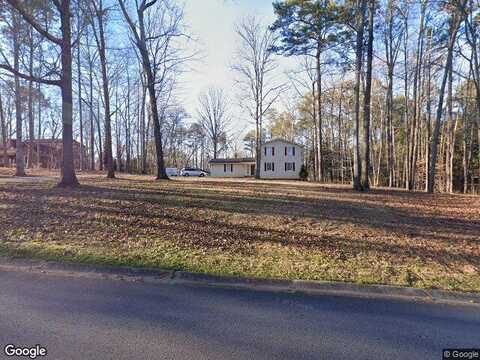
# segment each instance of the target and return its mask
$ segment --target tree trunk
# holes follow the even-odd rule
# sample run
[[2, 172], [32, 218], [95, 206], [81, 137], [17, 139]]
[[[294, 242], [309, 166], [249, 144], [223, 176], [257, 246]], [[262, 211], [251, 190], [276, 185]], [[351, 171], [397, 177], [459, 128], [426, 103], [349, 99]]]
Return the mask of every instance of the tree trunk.
[[[473, 130], [473, 126], [471, 124], [467, 125], [467, 120], [464, 114], [463, 129], [463, 193], [468, 193], [469, 171], [470, 159], [472, 147]], [[467, 110], [467, 106], [464, 110], [465, 111]]]
[[[138, 46], [147, 82], [147, 88], [149, 96], [150, 108], [154, 130], [154, 136], [156, 151], [157, 173], [156, 180], [165, 179], [169, 179], [165, 171], [163, 152], [162, 136], [158, 109], [157, 104], [157, 99], [155, 85], [155, 80], [152, 67], [149, 57], [146, 43], [146, 39], [144, 19], [144, 9], [138, 9], [137, 12], [139, 20], [139, 27], [140, 33]], [[126, 11], [121, 2], [122, 10], [126, 15]]]
[[[24, 148], [22, 136], [23, 130], [22, 107], [20, 79], [18, 75], [14, 75], [15, 97], [16, 128], [16, 171], [15, 176], [25, 176], [24, 153]], [[14, 32], [13, 36], [14, 58], [14, 67], [15, 71], [19, 72], [20, 43], [19, 36], [19, 31], [20, 26], [17, 14], [13, 13], [13, 26]]]
[[[34, 129], [33, 99], [33, 81], [29, 79], [28, 84], [28, 122], [29, 138], [27, 158], [27, 167], [31, 169], [34, 165], [34, 142], [35, 138]], [[33, 58], [34, 54], [33, 33], [33, 29], [30, 27], [28, 36], [29, 48], [29, 63], [28, 67], [29, 75], [33, 77]]]
[[405, 135], [406, 143], [404, 149], [404, 155], [403, 157], [404, 161], [403, 166], [404, 172], [403, 177], [403, 181], [404, 187], [408, 189], [408, 180], [410, 176], [409, 172], [410, 168], [409, 160], [410, 139], [409, 98], [409, 87], [408, 64], [408, 48], [409, 36], [408, 17], [408, 13], [409, 9], [407, 7], [407, 12], [404, 19], [405, 28], [404, 43], [404, 121]]
[[130, 120], [130, 78], [129, 73], [127, 67], [127, 97], [126, 112], [125, 129], [126, 151], [126, 172], [129, 173], [131, 172], [131, 143]]
[[122, 158], [122, 150], [120, 124], [118, 116], [119, 113], [118, 108], [118, 84], [117, 82], [115, 89], [115, 126], [116, 132], [115, 130], [116, 136], [116, 155], [117, 171], [123, 171]]
[[141, 161], [140, 161], [142, 154], [142, 149], [141, 144], [143, 135], [142, 130], [142, 123], [145, 119], [142, 119], [143, 114], [142, 107], [144, 108], [144, 104], [142, 101], [141, 88], [143, 92], [143, 87], [140, 80], [139, 82], [140, 86], [136, 88], [137, 96], [136, 117], [137, 115], [137, 128], [136, 155], [135, 170], [140, 173], [141, 171]]
[[317, 134], [318, 170], [318, 180], [322, 183], [324, 180], [324, 170], [323, 147], [323, 137], [322, 130], [323, 126], [322, 111], [322, 91], [321, 68], [321, 43], [317, 47], [316, 61], [317, 89], [317, 115], [318, 119]]
[[[479, 149], [477, 154], [478, 158], [478, 162], [477, 160], [478, 166], [478, 170], [479, 182], [480, 180], [480, 92], [480, 88], [478, 89], [477, 90], [477, 112], [476, 116], [477, 128], [477, 141], [478, 147]], [[478, 186], [478, 190], [480, 190], [480, 183]]]
[[455, 122], [453, 114], [453, 69], [451, 68], [449, 72], [448, 78], [447, 93], [447, 110], [448, 118], [445, 127], [446, 148], [445, 155], [445, 191], [451, 193], [453, 189], [452, 183], [453, 177], [451, 171], [452, 171], [451, 164], [451, 157], [453, 157], [452, 151], [453, 141], [453, 131]]
[[2, 137], [3, 155], [2, 153], [3, 166], [7, 167], [8, 166], [7, 145], [7, 132], [5, 118], [3, 103], [2, 95], [0, 91], [0, 128]]
[[456, 134], [458, 126], [458, 115], [459, 114], [455, 115], [454, 123], [452, 127], [451, 141], [450, 144], [449, 167], [450, 167], [449, 174], [450, 174], [449, 185], [450, 185], [449, 192], [452, 193], [454, 192], [454, 159], [456, 140]]
[[[146, 116], [145, 112], [146, 102], [146, 88], [142, 83], [142, 100], [141, 107], [142, 105], [141, 112], [141, 168], [141, 174], [147, 174], [147, 136], [149, 129], [147, 125], [145, 120]], [[150, 110], [148, 110], [148, 115], [150, 118]]]
[[104, 143], [105, 147], [104, 152], [105, 160], [105, 164], [107, 172], [107, 178], [115, 178], [112, 148], [111, 117], [109, 83], [106, 54], [106, 45], [103, 20], [104, 12], [102, 1], [101, 0], [97, 9], [95, 1], [93, 3], [95, 8], [98, 25], [98, 36], [95, 27], [94, 29], [94, 33], [97, 44], [101, 66], [102, 82], [103, 96], [105, 111], [104, 115], [105, 117], [104, 123], [105, 129], [105, 141]]
[[339, 167], [340, 173], [340, 180], [343, 185], [344, 181], [344, 166], [345, 156], [344, 152], [343, 131], [342, 117], [343, 87], [343, 83], [342, 83], [340, 88], [339, 95], [339, 103], [337, 119], [338, 121], [338, 135], [339, 147], [340, 163]]
[[393, 32], [394, 26], [394, 5], [392, 0], [389, 0], [387, 7], [388, 26], [384, 41], [385, 41], [386, 54], [387, 58], [387, 89], [386, 100], [387, 122], [386, 126], [387, 138], [387, 162], [389, 181], [389, 187], [393, 187], [396, 185], [395, 170], [394, 139], [393, 110], [393, 79], [396, 56], [396, 50], [393, 45], [394, 41], [394, 36]]
[[394, 133], [393, 116], [393, 66], [389, 65], [388, 74], [387, 104], [387, 151], [388, 163], [389, 183], [389, 187], [394, 187], [396, 183], [395, 176], [395, 167], [394, 148], [393, 137]]
[[440, 89], [435, 122], [430, 150], [430, 164], [428, 181], [427, 192], [433, 193], [435, 186], [436, 165], [437, 159], [437, 151], [443, 108], [444, 95], [447, 82], [448, 75], [452, 68], [453, 58], [453, 50], [460, 23], [460, 18], [459, 20], [455, 14], [452, 18], [452, 22], [450, 28], [450, 34], [448, 43], [447, 56], [443, 77]]
[[258, 102], [256, 105], [256, 122], [256, 145], [255, 143], [256, 160], [255, 178], [260, 180], [261, 164], [261, 156], [262, 158], [261, 150], [262, 130], [261, 125], [260, 112], [258, 106]]
[[218, 147], [218, 142], [216, 137], [215, 137], [212, 142], [213, 142], [213, 158], [216, 159], [217, 159]]
[[431, 71], [431, 63], [432, 41], [432, 32], [430, 28], [428, 36], [428, 45], [427, 70], [427, 105], [426, 103], [427, 111], [426, 136], [425, 154], [425, 191], [429, 190], [428, 189], [430, 162], [430, 154], [431, 132]]
[[373, 45], [374, 37], [373, 33], [374, 29], [374, 24], [375, 0], [369, 0], [369, 15], [367, 57], [366, 82], [364, 98], [364, 109], [363, 126], [362, 157], [361, 164], [362, 168], [361, 173], [361, 188], [364, 190], [368, 190], [370, 186], [369, 184], [370, 166], [370, 126], [371, 104], [372, 71], [373, 51]]
[[156, 178], [157, 180], [164, 179], [168, 179], [168, 176], [166, 174], [164, 165], [163, 150], [160, 122], [157, 105], [155, 88], [154, 81], [152, 74], [148, 74], [148, 89], [149, 93], [150, 105], [152, 112], [152, 118], [154, 129], [154, 137], [156, 148], [157, 173]]
[[354, 147], [353, 178], [353, 188], [358, 191], [362, 191], [361, 176], [361, 162], [360, 139], [360, 86], [363, 58], [363, 37], [365, 24], [366, 0], [357, 0], [356, 28], [357, 33], [356, 40], [356, 67], [355, 90], [354, 88], [355, 96], [355, 124]]
[[414, 77], [413, 92], [414, 110], [411, 127], [411, 136], [409, 152], [409, 177], [407, 183], [407, 189], [412, 190], [415, 188], [416, 172], [416, 165], [418, 146], [419, 120], [421, 113], [421, 96], [419, 96], [419, 89], [421, 82], [421, 62], [423, 58], [423, 45], [424, 23], [427, 1], [423, 0], [421, 7], [421, 16], [419, 28], [419, 32], [417, 41], [416, 60]]
[[[38, 101], [38, 115], [37, 113], [38, 121], [38, 131], [37, 136], [38, 140], [42, 139], [42, 100], [41, 83], [37, 83]], [[37, 160], [36, 158], [37, 167], [40, 168], [41, 166], [40, 142], [40, 141], [37, 142], [36, 150]]]
[[81, 47], [80, 40], [81, 36], [80, 25], [80, 7], [77, 7], [77, 26], [78, 30], [77, 35], [77, 65], [78, 99], [79, 125], [80, 129], [80, 170], [83, 171], [84, 169], [84, 157], [83, 150], [84, 146], [83, 129], [83, 123], [82, 100], [82, 94], [81, 77], [80, 54], [80, 45]]
[[[93, 172], [95, 169], [95, 127], [94, 123], [93, 94], [93, 65], [91, 59], [89, 59], [89, 93], [90, 97], [89, 101], [90, 105], [89, 111], [90, 129], [90, 168]], [[102, 160], [100, 156], [100, 163]]]
[[62, 133], [63, 145], [62, 154], [63, 152], [62, 177], [59, 186], [78, 186], [79, 184], [75, 174], [74, 164], [73, 143], [73, 107], [72, 84], [72, 54], [71, 25], [70, 0], [63, 0], [60, 7], [61, 26], [63, 38], [62, 37], [61, 52], [62, 74], [61, 86], [62, 100], [62, 117], [63, 129]]
[[103, 151], [102, 136], [100, 120], [100, 101], [97, 101], [97, 115], [96, 119], [99, 144], [98, 151], [99, 149], [99, 160], [100, 158], [99, 165], [99, 170], [103, 172], [105, 159], [104, 158]]
[[318, 146], [318, 142], [317, 138], [318, 132], [317, 127], [318, 127], [316, 106], [316, 100], [315, 80], [312, 83], [312, 116], [313, 124], [312, 143], [313, 155], [314, 153], [313, 160], [313, 180], [316, 181], [318, 180], [318, 169], [319, 165], [318, 152], [317, 150]]

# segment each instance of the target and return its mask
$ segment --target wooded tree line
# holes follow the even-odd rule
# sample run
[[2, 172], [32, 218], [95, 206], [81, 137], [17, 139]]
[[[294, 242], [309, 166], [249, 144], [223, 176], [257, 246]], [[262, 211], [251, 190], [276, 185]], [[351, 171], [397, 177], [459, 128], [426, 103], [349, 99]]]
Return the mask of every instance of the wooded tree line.
[[[479, 0], [440, 1], [436, 0], [350, 0], [344, 1], [312, 0], [274, 1], [275, 22], [266, 25], [252, 16], [238, 22], [235, 29], [239, 43], [230, 66], [237, 83], [231, 95], [224, 89], [212, 87], [199, 96], [196, 114], [187, 114], [178, 97], [179, 81], [188, 63], [195, 59], [192, 36], [187, 31], [182, 7], [173, 0], [0, 0], [2, 44], [0, 48], [0, 134], [4, 146], [10, 138], [30, 141], [47, 137], [61, 138], [63, 142], [62, 185], [78, 185], [73, 164], [73, 139], [86, 149], [86, 157], [81, 159], [81, 170], [103, 170], [113, 179], [116, 171], [154, 173], [158, 179], [166, 178], [165, 167], [190, 165], [206, 168], [208, 159], [239, 152], [231, 130], [233, 93], [238, 93], [240, 107], [254, 125], [254, 129], [246, 134], [244, 155], [256, 156], [258, 171], [261, 158], [260, 146], [266, 138], [279, 136], [305, 144], [307, 164], [312, 181], [352, 183], [356, 190], [366, 190], [372, 185], [431, 191], [435, 190], [473, 192], [480, 173], [480, 139]], [[32, 146], [18, 146], [16, 156], [16, 174], [22, 177], [26, 168], [38, 166]], [[282, 55], [297, 59], [298, 67], [288, 73], [288, 82], [279, 77]]]
[[[74, 139], [80, 143], [86, 154], [81, 160], [81, 170], [105, 170], [109, 178], [115, 177], [115, 171], [154, 173], [160, 178], [166, 178], [165, 166], [178, 166], [188, 163], [206, 167], [208, 139], [205, 134], [207, 130], [200, 121], [187, 123], [187, 114], [175, 95], [179, 75], [183, 70], [183, 65], [195, 57], [195, 52], [186, 49], [191, 37], [185, 30], [183, 9], [172, 0], [144, 1], [91, 0], [63, 1], [50, 0], [10, 1], [0, 1], [1, 31], [3, 43], [0, 49], [0, 109], [3, 150], [9, 139], [17, 139], [16, 173], [19, 177], [25, 174], [25, 167], [36, 167], [39, 160], [29, 154], [24, 165], [24, 151], [33, 152], [34, 146], [21, 147], [22, 140], [34, 141], [42, 138], [63, 139], [62, 185], [73, 186], [78, 184], [73, 166], [72, 146]], [[61, 96], [61, 113], [57, 106]], [[223, 140], [215, 138], [218, 145]], [[119, 31], [123, 27], [129, 31]]]
[[[300, 68], [290, 75], [293, 86], [300, 97], [297, 108], [283, 114], [283, 118], [296, 119], [295, 135], [308, 143], [310, 166], [317, 180], [351, 182], [356, 190], [367, 190], [372, 182], [376, 186], [401, 187], [411, 189], [472, 192], [480, 174], [480, 87], [478, 61], [479, 39], [479, 2], [474, 0], [435, 1], [381, 0], [339, 1], [275, 1], [274, 7], [277, 18], [271, 29], [278, 34], [278, 42], [272, 49], [278, 53], [299, 58]], [[274, 128], [279, 129], [278, 119], [273, 120]]]

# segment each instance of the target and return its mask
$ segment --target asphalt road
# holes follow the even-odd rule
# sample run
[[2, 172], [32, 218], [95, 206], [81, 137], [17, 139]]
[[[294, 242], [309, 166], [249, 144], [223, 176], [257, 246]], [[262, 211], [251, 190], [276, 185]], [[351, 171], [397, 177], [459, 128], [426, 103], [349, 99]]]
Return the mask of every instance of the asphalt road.
[[392, 300], [368, 299], [332, 296], [313, 296], [174, 285], [156, 285], [108, 280], [97, 280], [12, 272], [0, 272], [0, 358], [4, 357], [5, 344], [28, 345], [42, 344], [48, 350], [47, 359], [196, 359], [441, 359], [442, 348], [457, 347], [480, 347], [480, 308], [476, 306], [463, 306]]

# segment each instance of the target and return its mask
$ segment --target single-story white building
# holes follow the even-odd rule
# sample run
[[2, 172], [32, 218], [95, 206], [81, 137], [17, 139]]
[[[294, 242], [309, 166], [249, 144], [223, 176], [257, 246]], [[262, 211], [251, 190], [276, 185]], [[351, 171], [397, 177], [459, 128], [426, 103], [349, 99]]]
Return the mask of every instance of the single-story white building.
[[218, 158], [216, 159], [212, 159], [209, 161], [210, 171], [210, 176], [221, 177], [247, 177], [255, 175], [255, 158], [238, 158], [222, 159]]
[[[281, 179], [298, 179], [301, 168], [304, 163], [304, 151], [303, 146], [283, 139], [272, 139], [262, 145], [261, 151], [260, 178]], [[233, 158], [229, 159], [213, 159], [209, 161], [211, 176], [218, 177], [247, 177], [255, 175], [255, 166], [256, 162], [254, 158]]]

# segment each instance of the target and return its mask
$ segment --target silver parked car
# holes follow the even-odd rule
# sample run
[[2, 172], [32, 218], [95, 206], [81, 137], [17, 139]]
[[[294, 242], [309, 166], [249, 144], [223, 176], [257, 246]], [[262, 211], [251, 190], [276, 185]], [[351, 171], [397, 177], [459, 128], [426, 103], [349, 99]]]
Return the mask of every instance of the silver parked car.
[[209, 174], [205, 171], [201, 169], [195, 168], [187, 167], [182, 169], [181, 168], [180, 175], [183, 176], [192, 176], [203, 177], [208, 175]]

